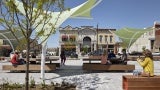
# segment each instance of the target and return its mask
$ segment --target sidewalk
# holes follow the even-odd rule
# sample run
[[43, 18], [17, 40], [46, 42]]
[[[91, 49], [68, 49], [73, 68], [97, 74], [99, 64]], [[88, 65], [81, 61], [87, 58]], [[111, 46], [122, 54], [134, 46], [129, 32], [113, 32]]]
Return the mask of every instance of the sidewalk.
[[[67, 60], [65, 66], [61, 66], [58, 70], [48, 73], [45, 73], [45, 82], [48, 84], [52, 82], [57, 83], [61, 83], [62, 81], [63, 80], [70, 83], [74, 83], [77, 84], [77, 90], [122, 90], [122, 75], [132, 75], [132, 72], [127, 73], [123, 72], [109, 72], [111, 71], [105, 72], [99, 71], [91, 72], [87, 72], [82, 70], [82, 60]], [[0, 79], [0, 83], [1, 83], [5, 80], [10, 81], [16, 83], [14, 82], [24, 83], [25, 81], [25, 73], [12, 73], [8, 71], [2, 71], [2, 65], [5, 64], [11, 64], [8, 62], [0, 62], [0, 75], [1, 75]], [[40, 73], [30, 73], [29, 75], [35, 79], [36, 83], [42, 83], [42, 81], [40, 78]], [[155, 73], [156, 75], [160, 75], [160, 69], [159, 64], [160, 66], [160, 61], [154, 61], [155, 67]], [[136, 61], [129, 61], [128, 64], [133, 64], [135, 65], [137, 70], [142, 70], [142, 69], [138, 64]]]

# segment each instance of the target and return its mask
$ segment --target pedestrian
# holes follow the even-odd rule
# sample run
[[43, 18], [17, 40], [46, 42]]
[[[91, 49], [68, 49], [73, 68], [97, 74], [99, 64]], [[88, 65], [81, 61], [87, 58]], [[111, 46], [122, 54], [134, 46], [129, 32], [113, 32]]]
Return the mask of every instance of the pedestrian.
[[65, 65], [66, 58], [65, 53], [62, 49], [60, 56], [61, 60], [61, 65]]

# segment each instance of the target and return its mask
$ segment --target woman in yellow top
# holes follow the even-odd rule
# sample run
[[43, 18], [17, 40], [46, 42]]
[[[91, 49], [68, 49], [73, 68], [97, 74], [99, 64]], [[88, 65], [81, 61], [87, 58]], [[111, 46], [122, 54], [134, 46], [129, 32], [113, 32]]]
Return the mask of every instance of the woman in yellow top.
[[146, 49], [145, 51], [144, 49], [143, 56], [144, 54], [144, 59], [140, 58], [137, 59], [138, 63], [143, 67], [143, 72], [140, 74], [143, 76], [154, 76], [154, 67], [153, 56], [150, 50]]

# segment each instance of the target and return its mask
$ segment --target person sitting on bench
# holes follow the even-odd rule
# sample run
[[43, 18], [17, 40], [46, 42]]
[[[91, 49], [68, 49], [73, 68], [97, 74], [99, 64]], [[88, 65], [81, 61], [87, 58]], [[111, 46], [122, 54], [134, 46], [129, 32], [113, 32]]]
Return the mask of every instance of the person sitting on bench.
[[11, 57], [11, 61], [12, 65], [20, 65], [25, 64], [25, 61], [23, 59], [19, 59], [20, 55], [19, 57], [19, 52], [17, 51], [15, 51], [13, 56]]
[[108, 59], [110, 60], [111, 59], [115, 59], [116, 57], [116, 56], [112, 50], [108, 55]]
[[101, 57], [101, 64], [107, 64], [107, 65], [112, 63], [108, 60], [106, 59], [108, 58], [107, 51], [105, 49]]
[[141, 73], [137, 72], [143, 76], [154, 76], [154, 65], [152, 52], [150, 50], [146, 49], [146, 51], [145, 49], [143, 53], [144, 57], [144, 58], [139, 57], [138, 59], [137, 57], [137, 62], [139, 63], [142, 68], [143, 66], [143, 72], [139, 72]]
[[127, 54], [125, 49], [123, 49], [122, 52], [121, 60], [121, 64], [125, 64], [126, 66], [127, 62]]
[[110, 63], [111, 64], [115, 64], [117, 61], [116, 56], [113, 51], [110, 51], [109, 55], [108, 53], [108, 58], [107, 59]]
[[106, 64], [107, 62], [107, 54], [105, 49], [101, 57], [101, 64]]

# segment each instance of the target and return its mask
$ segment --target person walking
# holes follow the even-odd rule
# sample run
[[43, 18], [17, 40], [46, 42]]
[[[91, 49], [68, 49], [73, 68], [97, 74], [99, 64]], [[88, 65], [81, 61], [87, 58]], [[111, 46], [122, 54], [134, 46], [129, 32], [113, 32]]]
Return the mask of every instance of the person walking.
[[66, 58], [65, 53], [62, 49], [60, 56], [61, 60], [61, 65], [65, 65]]

